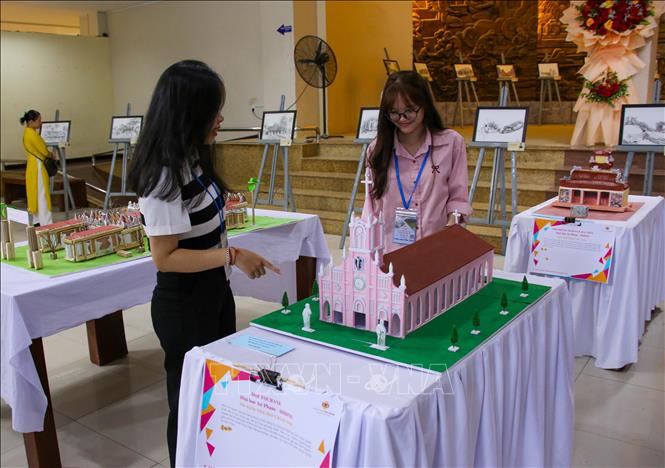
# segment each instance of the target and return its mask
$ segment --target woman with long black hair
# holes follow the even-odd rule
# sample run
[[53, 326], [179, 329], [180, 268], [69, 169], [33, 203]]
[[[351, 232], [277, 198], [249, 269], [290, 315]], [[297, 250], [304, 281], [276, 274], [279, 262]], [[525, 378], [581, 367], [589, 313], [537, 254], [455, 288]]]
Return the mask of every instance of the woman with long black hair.
[[385, 253], [395, 250], [438, 231], [470, 214], [472, 210], [468, 200], [468, 176], [465, 140], [461, 135], [453, 130], [445, 128], [435, 105], [427, 84], [420, 74], [414, 71], [400, 71], [389, 75], [382, 93], [376, 140], [369, 145], [367, 163], [372, 171], [373, 187], [363, 209], [363, 216], [383, 214], [385, 225]]
[[171, 466], [175, 465], [179, 389], [185, 353], [195, 346], [202, 346], [235, 332], [235, 304], [228, 278], [232, 264], [252, 278], [262, 277], [268, 268], [279, 274], [279, 269], [260, 256], [244, 249], [228, 247], [223, 211], [226, 186], [216, 175], [212, 166], [213, 142], [223, 118], [221, 112], [225, 99], [225, 88], [220, 76], [202, 62], [186, 59], [167, 68], [158, 80], [146, 117], [146, 124], [139, 137], [128, 182], [139, 196], [139, 205], [146, 233], [149, 237], [153, 261], [158, 269], [157, 280], [151, 303], [151, 313], [154, 329], [165, 352], [169, 409], [167, 437]]

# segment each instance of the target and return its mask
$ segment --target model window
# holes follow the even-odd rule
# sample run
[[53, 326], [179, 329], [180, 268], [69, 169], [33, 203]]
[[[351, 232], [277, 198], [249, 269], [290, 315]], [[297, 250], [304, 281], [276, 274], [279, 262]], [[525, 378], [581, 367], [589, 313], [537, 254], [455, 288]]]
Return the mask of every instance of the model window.
[[364, 259], [360, 257], [356, 257], [355, 260], [355, 267], [357, 271], [362, 271], [364, 266]]

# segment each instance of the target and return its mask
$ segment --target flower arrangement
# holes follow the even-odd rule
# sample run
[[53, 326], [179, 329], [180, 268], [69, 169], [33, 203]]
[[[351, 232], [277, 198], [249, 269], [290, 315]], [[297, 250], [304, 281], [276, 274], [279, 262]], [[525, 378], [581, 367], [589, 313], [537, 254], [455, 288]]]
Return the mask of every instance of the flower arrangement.
[[586, 102], [599, 103], [606, 103], [612, 106], [616, 100], [622, 97], [628, 96], [628, 91], [627, 80], [619, 80], [616, 72], [608, 69], [601, 78], [595, 81], [586, 81], [584, 87], [587, 91], [585, 95]]
[[654, 16], [654, 11], [652, 7], [652, 0], [586, 0], [584, 3], [576, 7], [579, 13], [577, 18], [580, 22], [583, 28], [590, 31], [596, 35], [604, 36], [611, 32], [620, 33], [636, 28], [639, 24], [648, 24], [647, 17]]

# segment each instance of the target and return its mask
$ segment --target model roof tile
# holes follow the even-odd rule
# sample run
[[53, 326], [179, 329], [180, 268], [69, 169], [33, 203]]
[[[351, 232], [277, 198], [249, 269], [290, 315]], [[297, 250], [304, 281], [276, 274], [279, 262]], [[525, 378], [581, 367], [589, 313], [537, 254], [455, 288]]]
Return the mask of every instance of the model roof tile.
[[74, 233], [66, 237], [71, 240], [83, 238], [100, 234], [107, 232], [111, 233], [114, 232], [120, 232], [124, 229], [118, 226], [112, 225], [102, 226], [87, 230]]
[[479, 258], [483, 254], [495, 250], [493, 246], [479, 237], [459, 225], [453, 225], [411, 244], [384, 255], [382, 271], [387, 274], [391, 262], [393, 266], [393, 282], [397, 287], [403, 274], [405, 278], [407, 294], [411, 295], [431, 285]]
[[78, 219], [70, 219], [68, 220], [62, 221], [46, 225], [40, 226], [35, 228], [35, 232], [39, 232], [47, 230], [51, 230], [58, 229], [70, 226], [82, 225], [86, 224], [84, 222]]

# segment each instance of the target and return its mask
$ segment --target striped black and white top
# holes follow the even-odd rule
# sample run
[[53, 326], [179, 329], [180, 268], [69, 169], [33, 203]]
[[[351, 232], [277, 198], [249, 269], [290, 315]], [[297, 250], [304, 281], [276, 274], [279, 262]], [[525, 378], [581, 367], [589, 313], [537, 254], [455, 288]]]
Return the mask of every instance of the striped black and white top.
[[[178, 235], [178, 248], [198, 250], [204, 250], [214, 248], [224, 248], [228, 246], [227, 236], [224, 221], [224, 203], [223, 196], [216, 184], [210, 179], [203, 175], [199, 167], [192, 172], [183, 173], [184, 184], [179, 194], [172, 200], [162, 200], [151, 195], [139, 198], [139, 206], [145, 231], [148, 236]], [[162, 182], [160, 181], [153, 193], [158, 193]], [[191, 200], [201, 197], [199, 203], [194, 205]], [[226, 267], [227, 278], [230, 273], [230, 267]], [[166, 168], [162, 176], [162, 181], [166, 172]]]

